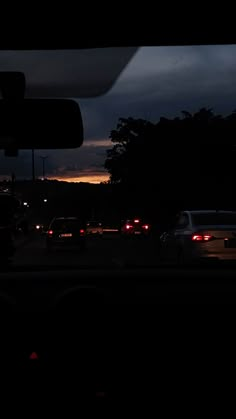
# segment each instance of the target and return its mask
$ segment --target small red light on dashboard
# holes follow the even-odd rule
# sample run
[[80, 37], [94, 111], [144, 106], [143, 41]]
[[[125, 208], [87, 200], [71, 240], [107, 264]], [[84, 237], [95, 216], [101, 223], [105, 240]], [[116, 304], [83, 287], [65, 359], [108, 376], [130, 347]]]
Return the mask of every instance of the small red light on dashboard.
[[49, 230], [48, 233], [48, 235], [53, 235], [53, 230]]
[[38, 360], [39, 358], [38, 354], [35, 352], [33, 352], [29, 355], [29, 359], [32, 360]]

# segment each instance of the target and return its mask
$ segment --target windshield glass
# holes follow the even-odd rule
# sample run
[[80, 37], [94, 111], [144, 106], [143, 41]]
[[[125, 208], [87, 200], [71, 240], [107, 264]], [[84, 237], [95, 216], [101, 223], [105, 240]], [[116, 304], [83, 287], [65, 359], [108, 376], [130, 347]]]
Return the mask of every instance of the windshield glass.
[[[96, 97], [81, 98], [71, 94], [71, 98], [77, 100], [80, 106], [84, 127], [84, 143], [80, 148], [59, 150], [20, 150], [17, 157], [8, 156], [1, 150], [0, 179], [1, 194], [14, 195], [21, 204], [17, 217], [14, 209], [14, 243], [16, 251], [12, 259], [13, 266], [51, 266], [118, 267], [157, 266], [161, 263], [168, 264], [178, 260], [179, 249], [186, 256], [192, 245], [192, 232], [184, 217], [178, 219], [178, 231], [185, 240], [179, 241], [178, 234], [168, 235], [177, 218], [186, 211], [211, 210], [236, 211], [235, 187], [236, 183], [235, 163], [236, 155], [235, 129], [236, 125], [235, 97], [236, 93], [236, 45], [215, 45], [211, 46], [140, 47], [106, 94]], [[78, 226], [82, 231], [77, 250], [69, 251], [66, 244], [71, 244], [71, 236], [58, 237], [57, 244], [49, 234], [49, 227], [53, 219], [60, 217], [78, 217], [79, 221], [54, 221], [52, 229], [60, 228], [64, 223], [68, 229]], [[193, 220], [196, 225], [236, 225], [235, 214], [212, 214], [195, 214]], [[210, 241], [210, 246], [220, 246], [214, 253], [221, 258], [230, 257], [236, 260], [236, 247], [232, 241], [227, 249], [221, 240]], [[87, 68], [93, 75], [94, 87], [97, 81], [96, 70]], [[32, 77], [39, 69], [29, 66], [28, 70]], [[63, 66], [60, 71], [54, 77], [63, 77]], [[48, 244], [52, 248], [55, 244], [55, 252], [48, 252]], [[81, 252], [81, 243], [85, 238], [86, 244]], [[2, 224], [6, 217], [1, 209]], [[198, 244], [205, 239], [199, 236]], [[134, 223], [137, 217], [141, 223]], [[187, 256], [197, 258], [198, 254]], [[0, 208], [5, 208], [2, 200]], [[202, 256], [209, 257], [210, 252]], [[99, 48], [96, 52], [98, 58]]]

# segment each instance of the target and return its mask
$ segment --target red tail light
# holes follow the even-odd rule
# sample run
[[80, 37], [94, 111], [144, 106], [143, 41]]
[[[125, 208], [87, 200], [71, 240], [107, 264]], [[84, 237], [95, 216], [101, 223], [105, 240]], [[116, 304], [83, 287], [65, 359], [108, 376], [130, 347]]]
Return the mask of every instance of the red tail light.
[[48, 232], [48, 236], [49, 234], [50, 236], [53, 235], [53, 230], [49, 230]]
[[130, 229], [134, 226], [128, 224], [124, 227], [128, 230]]
[[84, 229], [80, 229], [80, 234], [83, 235], [85, 234], [85, 230]]
[[206, 242], [212, 240], [214, 237], [210, 235], [204, 235], [196, 234], [192, 236], [192, 240], [195, 241]]
[[147, 225], [143, 225], [142, 228], [148, 230], [149, 228], [149, 226]]
[[193, 235], [192, 238], [193, 241], [203, 241], [203, 236], [201, 235]]
[[213, 236], [209, 235], [204, 235], [203, 238], [204, 241], [208, 241], [213, 239]]
[[139, 219], [135, 219], [134, 222], [135, 223], [139, 223], [141, 221]]

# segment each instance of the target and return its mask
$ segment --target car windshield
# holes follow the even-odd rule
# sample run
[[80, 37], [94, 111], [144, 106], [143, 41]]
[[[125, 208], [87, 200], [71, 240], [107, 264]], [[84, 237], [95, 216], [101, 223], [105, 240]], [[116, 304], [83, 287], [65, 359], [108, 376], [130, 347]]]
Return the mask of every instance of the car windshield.
[[193, 214], [192, 217], [193, 224], [198, 225], [225, 225], [236, 226], [236, 214], [218, 213], [213, 214], [209, 213], [203, 214], [205, 213], [200, 213], [198, 214]]
[[[58, 94], [76, 101], [80, 106], [84, 129], [84, 142], [79, 148], [19, 150], [18, 155], [12, 155], [2, 144], [0, 171], [0, 214], [2, 227], [10, 214], [13, 227], [14, 255], [10, 256], [11, 266], [58, 266], [91, 268], [96, 267], [122, 268], [129, 267], [169, 265], [170, 261], [185, 260], [187, 256], [197, 258], [199, 254], [187, 254], [192, 244], [192, 230], [186, 227], [186, 217], [178, 218], [178, 235], [173, 233], [173, 226], [179, 214], [209, 210], [213, 213], [193, 215], [194, 225], [236, 225], [236, 216], [232, 213], [218, 214], [213, 211], [236, 211], [235, 184], [236, 140], [234, 130], [236, 126], [236, 45], [197, 45], [192, 46], [141, 47], [131, 54], [128, 63], [118, 72], [115, 82], [110, 78], [108, 60], [112, 49], [106, 49], [62, 51], [60, 61], [55, 54], [60, 52], [47, 51], [43, 61], [40, 54], [40, 66], [35, 64], [39, 51], [28, 51], [24, 57], [27, 64], [26, 84], [33, 82], [40, 76], [40, 83], [52, 80], [48, 90], [39, 84], [34, 91], [29, 89], [25, 92], [41, 97], [54, 97], [56, 86], [60, 82]], [[24, 71], [20, 53], [16, 51], [0, 51], [0, 71]], [[83, 229], [73, 252], [67, 249], [67, 244], [71, 244], [70, 236], [58, 237], [57, 243], [49, 229], [61, 229], [63, 225], [68, 229]], [[219, 246], [213, 255], [236, 259], [236, 246], [232, 240], [227, 248], [221, 239], [209, 241], [209, 246]], [[89, 66], [91, 55], [95, 55], [97, 65], [101, 65], [100, 54], [106, 54], [106, 61], [100, 73]], [[14, 196], [20, 203], [19, 207], [5, 211], [6, 205], [2, 195]], [[88, 85], [79, 75], [79, 68], [84, 68], [90, 79]], [[77, 67], [66, 65], [71, 56], [78, 57]], [[206, 238], [197, 234], [196, 248]], [[109, 89], [105, 89], [101, 81], [106, 76]], [[77, 216], [79, 221], [64, 219]], [[67, 82], [63, 80], [70, 66]], [[48, 246], [55, 247], [54, 252], [48, 251]], [[180, 249], [185, 257], [179, 260]], [[208, 257], [212, 255], [208, 252], [201, 256]], [[224, 239], [233, 238], [224, 233]], [[92, 231], [89, 227], [102, 227]], [[141, 221], [135, 225], [136, 217]], [[208, 233], [206, 240], [212, 236]]]

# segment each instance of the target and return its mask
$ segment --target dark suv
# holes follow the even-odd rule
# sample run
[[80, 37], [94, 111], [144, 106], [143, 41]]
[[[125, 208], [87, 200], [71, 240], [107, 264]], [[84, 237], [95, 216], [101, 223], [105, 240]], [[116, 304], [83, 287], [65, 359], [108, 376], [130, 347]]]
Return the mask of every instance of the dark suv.
[[145, 223], [142, 219], [138, 218], [133, 218], [135, 219], [131, 219], [123, 221], [122, 220], [121, 231], [121, 235], [124, 236], [148, 236], [150, 233], [150, 224]]
[[49, 228], [47, 232], [47, 237], [46, 239], [48, 251], [56, 248], [67, 247], [77, 247], [81, 249], [81, 250], [85, 249], [85, 227], [83, 222], [79, 218], [75, 217], [61, 217], [57, 218], [54, 218], [50, 224]]

